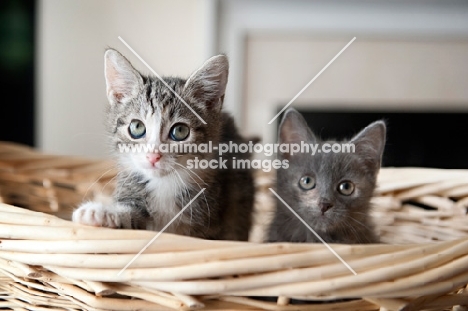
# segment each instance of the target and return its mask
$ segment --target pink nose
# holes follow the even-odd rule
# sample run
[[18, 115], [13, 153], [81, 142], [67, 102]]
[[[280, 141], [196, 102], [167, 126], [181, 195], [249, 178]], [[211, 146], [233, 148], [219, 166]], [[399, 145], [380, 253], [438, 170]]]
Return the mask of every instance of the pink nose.
[[161, 156], [159, 153], [149, 153], [151, 154], [147, 154], [146, 156], [149, 162], [154, 166], [156, 162], [157, 163], [160, 160]]

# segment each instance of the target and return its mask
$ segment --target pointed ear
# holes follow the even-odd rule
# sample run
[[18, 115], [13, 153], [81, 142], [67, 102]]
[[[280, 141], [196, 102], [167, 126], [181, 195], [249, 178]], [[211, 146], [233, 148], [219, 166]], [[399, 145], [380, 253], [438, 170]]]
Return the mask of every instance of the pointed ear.
[[184, 92], [186, 96], [193, 99], [196, 104], [200, 105], [205, 109], [213, 109], [221, 110], [228, 78], [229, 66], [227, 57], [224, 55], [218, 55], [211, 58], [204, 63], [203, 66], [193, 73], [186, 82], [184, 88]]
[[301, 114], [293, 108], [290, 108], [286, 110], [279, 127], [279, 143], [284, 144], [301, 143], [302, 141], [310, 143], [316, 143], [317, 139], [308, 126], [305, 120]]
[[363, 159], [368, 167], [373, 170], [378, 170], [380, 167], [386, 139], [386, 127], [385, 122], [381, 121], [376, 121], [365, 128], [353, 138], [351, 139], [350, 143], [354, 143], [355, 147], [355, 153]]
[[143, 79], [139, 73], [134, 69], [129, 61], [125, 57], [115, 50], [109, 48], [105, 53], [105, 75], [107, 90], [107, 96], [110, 104], [124, 103], [127, 102], [136, 96], [143, 84]]

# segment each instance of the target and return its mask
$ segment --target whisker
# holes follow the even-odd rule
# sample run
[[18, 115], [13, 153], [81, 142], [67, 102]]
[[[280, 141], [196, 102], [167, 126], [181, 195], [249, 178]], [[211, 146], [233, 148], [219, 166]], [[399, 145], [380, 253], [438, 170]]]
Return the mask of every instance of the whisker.
[[[208, 224], [207, 227], [209, 228], [211, 221], [211, 216], [209, 204], [208, 204], [205, 193], [204, 192], [202, 193], [207, 207]], [[196, 183], [200, 189], [201, 190], [202, 188], [200, 184], [190, 175], [190, 172], [188, 175], [192, 180], [192, 181]], [[182, 165], [181, 165], [177, 163], [174, 163], [179, 165], [183, 168], [190, 171], [190, 170]], [[202, 180], [205, 185], [207, 185], [203, 180]], [[201, 179], [198, 175], [197, 176]]]
[[101, 192], [104, 192], [105, 188], [114, 180], [119, 176], [117, 175], [113, 177], [103, 186], [103, 189], [102, 187]]
[[120, 170], [118, 174], [117, 174], [113, 177], [105, 184], [101, 190], [101, 192], [104, 192], [105, 188], [114, 180], [118, 178], [118, 177], [122, 175], [123, 172], [128, 171], [131, 169], [129, 168], [124, 168], [120, 167]]
[[129, 178], [132, 177], [132, 174], [130, 173], [123, 182], [120, 186], [118, 191], [114, 196], [115, 197], [121, 196], [120, 195], [121, 193], [124, 187], [122, 187], [126, 185]]
[[[350, 216], [348, 216], [347, 219], [354, 221], [356, 223], [361, 226], [365, 228], [367, 228], [367, 226], [365, 224]], [[350, 226], [348, 227], [353, 230], [355, 233], [355, 238], [356, 236], [359, 240], [360, 235], [357, 232], [357, 231], [352, 225], [346, 224]], [[370, 241], [369, 238], [370, 237], [366, 237], [367, 240]]]
[[[188, 197], [190, 197], [189, 192], [189, 190], [187, 186], [183, 181], [180, 175], [175, 168], [172, 168], [172, 170], [171, 174], [174, 174], [174, 177], [176, 173], [181, 183], [180, 185], [181, 185], [182, 190], [186, 193]], [[183, 205], [185, 205], [184, 203]]]
[[[180, 175], [175, 168], [171, 167], [172, 169], [172, 173], [176, 173], [179, 178], [183, 189], [182, 190], [186, 193], [188, 198], [190, 198], [189, 190], [188, 186], [184, 183]], [[191, 228], [193, 213], [193, 209], [191, 205], [190, 208], [190, 224], [189, 228]], [[181, 220], [181, 216], [179, 219], [179, 224]], [[177, 195], [176, 193], [175, 195]], [[185, 205], [184, 203], [183, 205]]]
[[192, 173], [201, 180], [204, 184], [208, 186], [207, 182], [206, 184], [205, 182], [201, 177], [190, 169], [176, 162], [173, 163], [191, 172]]
[[[172, 172], [171, 170], [171, 175], [175, 180], [177, 183], [178, 185], [177, 177], [176, 179], [175, 173], [174, 175], [175, 169], [172, 167], [171, 166]], [[177, 194], [177, 190], [175, 187], [173, 190], [173, 194], [174, 198], [176, 198], [178, 193]], [[177, 220], [177, 225], [181, 225], [180, 224], [182, 218], [182, 214]], [[184, 196], [182, 191], [182, 197], [181, 199], [183, 202]]]
[[359, 221], [353, 217], [351, 216], [350, 216], [345, 217], [349, 220], [351, 220], [355, 222], [364, 227], [365, 227], [367, 226], [363, 223]]
[[90, 189], [98, 182], [99, 182], [99, 180], [103, 178], [103, 176], [109, 172], [110, 171], [114, 169], [114, 165], [112, 165], [112, 167], [106, 171], [89, 186], [86, 191], [84, 195], [83, 196], [82, 200], [86, 197]]

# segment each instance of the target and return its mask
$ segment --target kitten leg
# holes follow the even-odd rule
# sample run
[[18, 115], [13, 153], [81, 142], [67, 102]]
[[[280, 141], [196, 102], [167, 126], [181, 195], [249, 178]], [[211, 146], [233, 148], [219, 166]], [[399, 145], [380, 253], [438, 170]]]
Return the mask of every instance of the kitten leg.
[[93, 226], [115, 228], [131, 228], [131, 220], [132, 208], [124, 204], [115, 203], [109, 205], [105, 205], [99, 202], [94, 202], [93, 201], [82, 204], [79, 208], [73, 212], [72, 221], [78, 223]]

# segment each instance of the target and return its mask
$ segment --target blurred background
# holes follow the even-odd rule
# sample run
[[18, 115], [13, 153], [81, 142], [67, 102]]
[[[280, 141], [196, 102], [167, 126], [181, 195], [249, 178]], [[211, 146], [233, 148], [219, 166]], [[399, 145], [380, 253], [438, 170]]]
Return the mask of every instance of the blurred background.
[[293, 102], [292, 106], [303, 113], [311, 127], [323, 137], [347, 138], [375, 119], [385, 119], [388, 125], [388, 141], [383, 166], [418, 166], [452, 168], [468, 168], [467, 152], [468, 116], [468, 1], [376, 0], [307, 1], [303, 0], [138, 0], [134, 1], [106, 0], [3, 0], [0, 4], [0, 69], [2, 102], [0, 106], [0, 139], [28, 144], [48, 153], [104, 158], [109, 156], [103, 124], [106, 101], [103, 68], [103, 54], [107, 47], [116, 48], [129, 58], [137, 69], [149, 73], [148, 69], [117, 39], [120, 35], [160, 75], [176, 75], [187, 77], [208, 58], [218, 53], [226, 53], [230, 60], [230, 74], [224, 108], [233, 114], [243, 134], [261, 136], [264, 142], [275, 142], [278, 122], [268, 123], [352, 38], [357, 38], [328, 69]]

